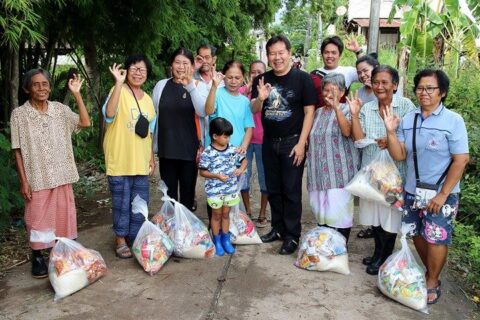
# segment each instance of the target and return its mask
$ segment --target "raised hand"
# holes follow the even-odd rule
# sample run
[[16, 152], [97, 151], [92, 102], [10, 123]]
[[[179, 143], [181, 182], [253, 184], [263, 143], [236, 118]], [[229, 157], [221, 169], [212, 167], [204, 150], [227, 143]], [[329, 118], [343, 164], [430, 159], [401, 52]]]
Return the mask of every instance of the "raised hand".
[[355, 37], [351, 36], [353, 37], [348, 38], [345, 46], [346, 49], [352, 52], [358, 52], [361, 48], [358, 42]]
[[191, 65], [189, 64], [188, 63], [185, 67], [185, 73], [181, 75], [180, 79], [179, 79], [181, 84], [185, 86], [192, 82], [193, 80], [193, 75], [194, 71]]
[[194, 60], [194, 66], [195, 70], [197, 70], [201, 68], [204, 62], [204, 58], [202, 56], [198, 55], [197, 55]]
[[398, 127], [400, 123], [400, 118], [393, 112], [393, 108], [391, 106], [386, 108], [383, 112], [384, 116], [384, 123], [387, 131], [390, 132], [395, 132]]
[[358, 91], [356, 91], [355, 94], [351, 94], [350, 97], [346, 97], [347, 103], [349, 104], [350, 112], [352, 116], [358, 116], [362, 107], [363, 104], [361, 100], [358, 96]]
[[259, 83], [257, 86], [258, 96], [257, 98], [262, 101], [266, 100], [272, 90], [272, 88], [270, 84], [269, 83], [265, 84], [264, 82], [264, 78], [262, 77], [263, 78], [259, 79]]
[[81, 79], [80, 75], [74, 74], [73, 73], [73, 78], [69, 79], [68, 83], [68, 87], [72, 94], [80, 93], [81, 88], [84, 81], [84, 79]]
[[218, 87], [225, 77], [221, 72], [219, 72], [213, 71], [213, 78], [212, 76], [213, 85], [216, 87]]
[[111, 66], [113, 67], [109, 67], [110, 72], [113, 76], [116, 82], [116, 83], [121, 84], [125, 83], [127, 72], [126, 70], [121, 68], [121, 64], [117, 64], [115, 63]]

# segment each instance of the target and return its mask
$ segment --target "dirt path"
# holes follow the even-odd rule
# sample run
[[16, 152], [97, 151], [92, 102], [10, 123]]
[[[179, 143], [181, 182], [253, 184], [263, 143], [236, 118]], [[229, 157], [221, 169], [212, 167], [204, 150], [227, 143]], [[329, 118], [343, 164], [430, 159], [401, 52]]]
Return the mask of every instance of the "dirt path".
[[[401, 305], [383, 296], [376, 287], [376, 278], [365, 273], [360, 259], [372, 250], [372, 241], [355, 238], [358, 229], [353, 231], [349, 251], [350, 268], [352, 273], [348, 276], [327, 272], [311, 272], [298, 269], [293, 266], [295, 256], [281, 256], [276, 253], [281, 243], [237, 247], [237, 253], [231, 257], [218, 257], [207, 260], [193, 260], [172, 258], [158, 274], [152, 277], [145, 273], [134, 259], [122, 260], [115, 257], [112, 249], [113, 237], [108, 206], [99, 205], [92, 199], [88, 204], [79, 200], [80, 211], [84, 211], [80, 219], [80, 235], [78, 241], [87, 247], [100, 251], [109, 268], [107, 275], [92, 285], [58, 302], [53, 302], [53, 292], [48, 279], [38, 280], [31, 278], [29, 264], [13, 269], [0, 283], [0, 319], [217, 319], [437, 319], [473, 319], [475, 308], [448, 278], [448, 274], [443, 275], [443, 296], [438, 304], [430, 308], [430, 315], [426, 316]], [[304, 192], [304, 205], [303, 227], [306, 231], [315, 225]], [[198, 216], [206, 220], [205, 199], [199, 182]], [[153, 186], [150, 207], [152, 214], [160, 208], [160, 197]], [[108, 199], [108, 193], [98, 193], [95, 200]], [[254, 201], [254, 207], [258, 209], [258, 201]], [[258, 197], [258, 190], [253, 191]]]

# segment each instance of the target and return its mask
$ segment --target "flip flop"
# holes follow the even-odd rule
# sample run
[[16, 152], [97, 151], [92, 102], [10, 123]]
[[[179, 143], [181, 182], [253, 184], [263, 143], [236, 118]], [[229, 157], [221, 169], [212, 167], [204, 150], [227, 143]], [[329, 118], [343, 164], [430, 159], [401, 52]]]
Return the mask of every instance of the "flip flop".
[[427, 297], [429, 294], [436, 294], [436, 295], [435, 299], [431, 300], [428, 300], [428, 297], [427, 298], [427, 304], [431, 305], [432, 304], [436, 304], [441, 296], [440, 283], [438, 284], [440, 285], [435, 288], [433, 288], [427, 289]]
[[115, 252], [117, 257], [122, 259], [126, 259], [131, 258], [133, 257], [132, 253], [130, 249], [126, 243], [125, 243], [116, 247]]

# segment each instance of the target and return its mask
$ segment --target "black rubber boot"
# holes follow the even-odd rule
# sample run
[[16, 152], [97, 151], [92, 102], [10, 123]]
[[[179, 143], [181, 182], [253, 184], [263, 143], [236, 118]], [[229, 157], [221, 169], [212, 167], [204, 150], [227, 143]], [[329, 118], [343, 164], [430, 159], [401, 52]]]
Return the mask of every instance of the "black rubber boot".
[[41, 250], [32, 250], [32, 277], [39, 279], [44, 278], [48, 276], [48, 269], [42, 254]]
[[346, 243], [348, 244], [350, 234], [351, 230], [351, 228], [336, 228], [337, 231], [343, 235], [346, 239]]
[[392, 253], [394, 248], [397, 234], [395, 233], [390, 233], [383, 230], [382, 231], [382, 238], [381, 236], [382, 243], [382, 247], [381, 258], [378, 260], [367, 266], [366, 272], [369, 274], [373, 275], [377, 275], [380, 267], [387, 259]]
[[380, 259], [381, 253], [381, 248], [382, 246], [380, 236], [381, 238], [382, 228], [378, 226], [374, 227], [376, 226], [372, 227], [373, 232], [374, 244], [374, 251], [372, 256], [367, 257], [363, 258], [362, 262], [364, 265], [368, 265], [375, 261]]

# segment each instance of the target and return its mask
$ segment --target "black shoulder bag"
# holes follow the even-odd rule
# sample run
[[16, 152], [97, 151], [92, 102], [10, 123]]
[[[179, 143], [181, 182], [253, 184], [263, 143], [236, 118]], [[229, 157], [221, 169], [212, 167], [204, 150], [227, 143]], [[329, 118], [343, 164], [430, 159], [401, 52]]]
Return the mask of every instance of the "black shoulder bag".
[[127, 85], [130, 89], [133, 95], [139, 110], [139, 114], [135, 127], [135, 133], [142, 138], [146, 138], [148, 134], [149, 128], [149, 121], [144, 117], [142, 113], [137, 99], [133, 90], [127, 82]]
[[438, 180], [436, 184], [431, 184], [425, 183], [420, 181], [419, 174], [417, 157], [416, 142], [416, 137], [417, 121], [419, 114], [417, 113], [414, 118], [413, 133], [412, 145], [415, 174], [416, 181], [415, 200], [412, 206], [417, 209], [425, 209], [432, 198], [433, 198], [437, 195], [437, 191], [440, 185], [445, 178], [452, 164], [453, 158], [441, 176]]

